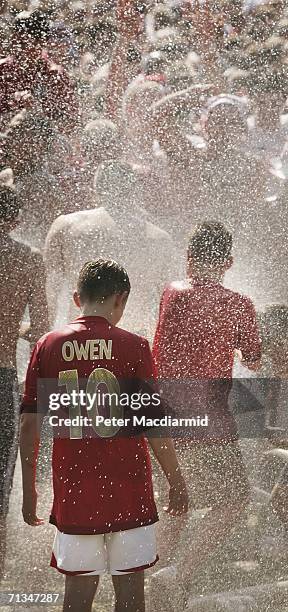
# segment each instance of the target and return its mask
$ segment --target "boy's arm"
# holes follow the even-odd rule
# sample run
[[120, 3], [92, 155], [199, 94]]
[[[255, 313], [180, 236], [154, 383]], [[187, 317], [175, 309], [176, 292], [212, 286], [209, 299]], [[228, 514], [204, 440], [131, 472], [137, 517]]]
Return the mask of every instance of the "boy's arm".
[[23, 501], [22, 511], [24, 521], [31, 526], [37, 526], [43, 524], [45, 521], [37, 516], [37, 494], [35, 480], [36, 482], [36, 474], [37, 460], [39, 448], [40, 435], [39, 434], [44, 417], [34, 413], [26, 413], [21, 415], [20, 428], [20, 451], [22, 471]]
[[173, 516], [178, 516], [182, 514], [187, 513], [189, 504], [188, 495], [185, 481], [181, 473], [174, 446], [171, 438], [153, 438], [149, 438], [149, 443], [156, 458], [170, 485], [169, 498], [169, 505], [165, 510]]
[[38, 410], [38, 382], [41, 377], [40, 352], [44, 342], [40, 340], [33, 349], [28, 367], [25, 384], [25, 390], [21, 406], [20, 437], [20, 453], [22, 469], [23, 503], [22, 509], [24, 521], [30, 525], [35, 526], [42, 524], [43, 520], [38, 518], [36, 511], [37, 503], [36, 480], [36, 474], [37, 460], [39, 448], [40, 435], [44, 414]]
[[31, 252], [30, 266], [29, 291], [27, 300], [30, 322], [24, 322], [22, 321], [19, 332], [19, 338], [20, 338], [29, 342], [32, 349], [38, 339], [46, 333], [49, 329], [48, 314], [48, 310], [46, 298], [45, 275], [45, 270], [42, 256], [40, 252], [36, 249]]
[[258, 371], [261, 366], [261, 342], [258, 327], [255, 308], [251, 300], [247, 298], [243, 298], [243, 306], [240, 318], [240, 322], [238, 342], [237, 348], [240, 352], [241, 363], [246, 367], [254, 371]]
[[31, 271], [33, 275], [31, 282], [31, 289], [28, 300], [30, 322], [29, 339], [33, 347], [40, 337], [44, 335], [49, 330], [48, 311], [46, 298], [45, 275], [45, 270], [42, 256], [40, 252], [32, 253], [32, 263], [33, 267]]
[[167, 286], [164, 290], [160, 302], [158, 320], [154, 337], [152, 351], [153, 358], [157, 374], [163, 376], [163, 373], [169, 352], [170, 340], [173, 336], [174, 333], [177, 328], [177, 322], [175, 325], [173, 303], [171, 286]]

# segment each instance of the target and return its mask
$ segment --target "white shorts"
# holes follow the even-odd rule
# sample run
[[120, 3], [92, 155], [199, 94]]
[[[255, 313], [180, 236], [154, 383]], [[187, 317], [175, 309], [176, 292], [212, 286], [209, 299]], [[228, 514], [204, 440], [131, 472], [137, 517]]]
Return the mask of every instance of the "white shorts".
[[99, 535], [76, 535], [66, 534], [56, 530], [51, 561], [51, 566], [55, 568], [60, 572], [69, 575], [101, 575], [107, 573], [114, 575], [119, 575], [144, 570], [154, 565], [158, 559], [156, 548], [156, 536], [154, 524], [124, 531]]

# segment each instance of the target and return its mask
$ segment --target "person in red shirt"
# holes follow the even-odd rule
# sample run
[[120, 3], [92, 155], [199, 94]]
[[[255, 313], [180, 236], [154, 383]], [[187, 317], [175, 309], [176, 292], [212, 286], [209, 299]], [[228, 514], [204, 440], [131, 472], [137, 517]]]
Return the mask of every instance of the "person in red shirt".
[[11, 54], [0, 61], [0, 112], [3, 118], [10, 113], [14, 113], [23, 108], [28, 108], [42, 112], [43, 116], [54, 121], [60, 130], [68, 131], [74, 128], [77, 123], [79, 110], [75, 88], [69, 76], [62, 67], [52, 63], [45, 55], [44, 46], [49, 40], [49, 23], [46, 17], [41, 11], [36, 10], [30, 13], [22, 12], [14, 20], [10, 44]]
[[[232, 236], [220, 222], [204, 222], [196, 228], [190, 239], [188, 249], [187, 279], [183, 282], [174, 282], [165, 289], [161, 301], [159, 318], [154, 340], [153, 353], [159, 377], [168, 381], [168, 402], [174, 393], [174, 407], [181, 410], [176, 400], [189, 411], [189, 416], [194, 416], [195, 409], [208, 417], [208, 427], [203, 427], [194, 440], [178, 441], [182, 449], [183, 469], [193, 493], [193, 500], [196, 507], [210, 509], [201, 522], [199, 532], [194, 534], [189, 551], [189, 558], [184, 554], [182, 577], [190, 577], [191, 572], [212, 553], [219, 544], [224, 541], [241, 516], [249, 498], [249, 486], [237, 440], [237, 426], [227, 404], [232, 382], [232, 370], [235, 351], [240, 356], [243, 365], [253, 370], [260, 367], [261, 348], [254, 307], [250, 299], [226, 288], [222, 284], [224, 274], [232, 265]], [[179, 388], [182, 394], [181, 403], [179, 399]], [[178, 393], [175, 401], [175, 388]], [[193, 391], [191, 400], [191, 384]]]
[[[35, 475], [39, 442], [39, 421], [41, 426], [50, 398], [59, 399], [59, 385], [64, 387], [70, 395], [69, 420], [64, 410], [56, 413], [55, 406], [51, 404], [50, 425], [55, 425], [52, 463], [54, 498], [50, 521], [56, 528], [51, 565], [66, 575], [64, 611], [90, 611], [100, 575], [107, 571], [112, 574], [116, 598], [116, 610], [144, 611], [144, 569], [155, 564], [157, 560], [154, 525], [158, 518], [153, 493], [149, 452], [143, 429], [121, 435], [119, 418], [107, 430], [97, 423], [98, 406], [83, 407], [80, 400], [74, 405], [72, 401], [72, 391], [85, 391], [87, 398], [104, 386], [112, 396], [122, 397], [123, 387], [128, 389], [132, 401], [131, 389], [139, 388], [154, 377], [154, 367], [148, 341], [141, 337], [116, 327], [123, 313], [130, 289], [130, 282], [126, 271], [114, 261], [101, 259], [84, 264], [73, 299], [82, 312], [81, 316], [61, 330], [50, 332], [39, 340], [33, 352], [28, 370], [22, 407], [20, 443], [23, 479], [23, 515], [25, 522], [33, 526], [41, 525], [44, 521], [37, 516], [37, 495], [35, 487]], [[174, 516], [187, 512], [188, 502], [185, 484], [180, 472], [172, 441], [168, 438], [149, 437], [150, 445], [170, 484], [168, 512]], [[41, 384], [47, 385], [51, 380], [57, 393], [41, 395]], [[122, 407], [109, 405], [111, 415], [122, 417]], [[88, 422], [91, 415], [94, 425]]]

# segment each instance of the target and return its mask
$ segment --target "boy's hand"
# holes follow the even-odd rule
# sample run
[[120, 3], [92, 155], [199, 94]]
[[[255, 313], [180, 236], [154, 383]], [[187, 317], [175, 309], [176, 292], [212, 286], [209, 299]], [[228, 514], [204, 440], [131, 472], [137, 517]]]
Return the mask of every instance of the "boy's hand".
[[37, 494], [35, 491], [35, 494], [28, 499], [30, 500], [23, 500], [22, 512], [23, 516], [24, 522], [31, 526], [36, 526], [43, 525], [44, 523], [44, 519], [40, 518], [38, 518], [36, 513], [37, 505]]
[[24, 322], [26, 323], [22, 323], [19, 332], [19, 338], [29, 342], [31, 341], [31, 328], [30, 323]]
[[168, 507], [164, 508], [165, 511], [172, 516], [180, 516], [188, 512], [189, 505], [189, 501], [188, 494], [186, 486], [184, 479], [181, 478], [176, 482], [170, 485], [169, 496], [169, 502]]

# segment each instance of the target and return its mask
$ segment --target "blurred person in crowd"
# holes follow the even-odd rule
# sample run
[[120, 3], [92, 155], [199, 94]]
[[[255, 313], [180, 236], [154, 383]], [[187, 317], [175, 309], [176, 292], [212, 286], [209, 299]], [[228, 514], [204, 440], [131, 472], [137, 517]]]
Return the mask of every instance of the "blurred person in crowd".
[[[248, 108], [244, 98], [222, 95], [215, 98], [208, 103], [203, 119], [203, 132], [207, 145], [200, 151], [201, 161], [199, 165], [198, 188], [199, 216], [207, 214], [214, 217], [219, 222], [225, 222], [234, 235], [234, 250], [236, 262], [230, 277], [234, 287], [247, 293], [255, 299], [268, 288], [262, 283], [267, 276], [267, 253], [263, 248], [263, 237], [266, 232], [265, 225], [266, 204], [264, 200], [267, 172], [263, 161], [252, 155], [249, 149], [248, 116]], [[252, 257], [254, 262], [253, 269], [249, 264]]]
[[92, 187], [91, 175], [86, 176], [85, 169], [85, 157], [80, 144], [81, 132], [68, 136], [56, 130], [52, 122], [32, 112], [22, 111], [9, 125], [3, 142], [4, 156], [5, 163], [13, 169], [16, 189], [21, 203], [22, 212], [21, 221], [17, 229], [17, 235], [30, 244], [42, 249], [47, 232], [53, 220], [60, 214], [64, 214], [85, 207], [89, 208], [93, 204], [91, 191]]
[[[19, 334], [33, 346], [40, 336], [48, 330], [48, 316], [45, 292], [45, 274], [42, 258], [39, 252], [17, 241], [10, 236], [10, 232], [16, 227], [19, 220], [19, 202], [13, 188], [0, 185], [0, 244], [1, 256], [0, 265], [1, 295], [0, 322], [0, 398], [1, 422], [0, 445], [0, 577], [3, 573], [6, 544], [6, 520], [17, 452], [18, 414], [16, 360], [16, 348]], [[29, 311], [30, 325], [20, 328], [27, 305]]]
[[154, 134], [153, 117], [150, 110], [153, 104], [165, 94], [165, 87], [163, 81], [141, 72], [142, 64], [138, 61], [138, 75], [136, 79], [129, 58], [129, 47], [137, 45], [143, 34], [143, 25], [144, 21], [142, 8], [131, 0], [127, 2], [121, 0], [118, 5], [117, 18], [118, 39], [113, 54], [106, 86], [106, 103], [105, 114], [116, 122], [122, 134], [123, 144], [123, 159], [134, 166], [142, 176], [142, 185], [141, 204], [157, 222], [160, 205], [158, 199], [161, 192], [164, 178], [162, 172], [162, 161], [154, 155]]
[[141, 205], [147, 212], [151, 219], [162, 226], [161, 221], [161, 213], [165, 196], [166, 173], [165, 162], [161, 156], [157, 155], [153, 117], [151, 110], [153, 104], [165, 95], [165, 88], [161, 82], [139, 78], [131, 82], [124, 93], [122, 107], [123, 159], [134, 167], [141, 176]]
[[131, 330], [140, 332], [151, 339], [155, 327], [157, 307], [161, 291], [179, 265], [174, 245], [169, 235], [148, 220], [145, 212], [141, 207], [141, 178], [135, 169], [125, 163], [117, 161], [108, 161], [100, 165], [95, 175], [95, 192], [97, 207], [92, 210], [84, 210], [57, 218], [51, 227], [46, 240], [45, 257], [47, 276], [47, 293], [50, 312], [50, 324], [57, 328], [70, 319], [74, 311], [70, 296], [79, 268], [90, 256], [109, 257], [111, 253], [128, 268], [130, 277], [135, 280], [128, 307], [123, 320], [123, 325]]
[[165, 93], [165, 87], [160, 83], [150, 80], [138, 81], [137, 79], [131, 82], [124, 93], [122, 105], [122, 112], [123, 128], [125, 136], [126, 151], [125, 154], [131, 163], [153, 164], [157, 162], [153, 157], [153, 149], [154, 133], [151, 109], [152, 105], [162, 98]]
[[206, 145], [204, 140], [196, 134], [195, 128], [200, 116], [200, 110], [207, 98], [213, 91], [213, 85], [204, 83], [194, 85], [185, 89], [164, 96], [151, 107], [151, 120], [154, 138], [156, 143], [155, 154], [162, 176], [161, 188], [157, 197], [158, 205], [155, 214], [165, 229], [170, 227], [174, 233], [177, 241], [184, 250], [184, 242], [186, 238], [186, 233], [191, 224], [191, 218], [195, 221], [199, 218], [200, 204], [198, 195], [199, 189], [199, 166], [201, 162], [200, 148]]
[[49, 23], [47, 17], [39, 11], [20, 13], [14, 20], [10, 42], [10, 55], [1, 62], [0, 69], [1, 88], [0, 97], [0, 110], [2, 114], [14, 113], [21, 108], [30, 107], [42, 112], [43, 116], [54, 121], [61, 130], [71, 130], [78, 121], [78, 102], [73, 82], [63, 69], [51, 63], [43, 53], [49, 37]]
[[57, 215], [96, 207], [95, 194], [93, 187], [94, 176], [98, 166], [103, 162], [114, 159], [122, 158], [123, 149], [121, 137], [116, 126], [109, 120], [103, 118], [90, 121], [79, 132], [75, 138], [75, 143], [63, 140], [63, 136], [58, 135], [50, 155], [47, 160], [47, 169], [52, 175], [57, 184], [55, 196], [57, 200], [57, 209], [52, 210], [51, 223]]
[[98, 165], [107, 160], [117, 159], [123, 151], [123, 147], [118, 129], [112, 121], [105, 119], [98, 119], [87, 122], [82, 132], [80, 145], [85, 161], [85, 178], [91, 183]]
[[[202, 155], [200, 167], [200, 188], [204, 195], [201, 194], [202, 212], [210, 215], [213, 208], [214, 218], [224, 221], [224, 216], [234, 231], [239, 223], [238, 213], [241, 218], [245, 218], [253, 204], [261, 196], [259, 176], [259, 168], [255, 161], [248, 154], [248, 126], [247, 122], [248, 112], [247, 105], [244, 98], [222, 94], [209, 101], [201, 119], [206, 146], [201, 149]], [[238, 195], [241, 199], [241, 207], [237, 201]]]
[[33, 175], [37, 171], [42, 170], [48, 152], [51, 148], [56, 135], [55, 130], [51, 121], [46, 119], [40, 114], [24, 110], [17, 114], [7, 126], [4, 142], [4, 150], [5, 162], [7, 166], [12, 168], [16, 183], [18, 180], [24, 181], [26, 177]]
[[[8, 129], [4, 143], [5, 163], [13, 170], [15, 185], [21, 205], [22, 213], [21, 219], [17, 229], [17, 235], [34, 246], [42, 248], [47, 230], [53, 219], [60, 213], [65, 211], [65, 195], [58, 178], [49, 169], [47, 161], [51, 156], [56, 164], [57, 148], [56, 143], [58, 136], [51, 121], [31, 112], [24, 111], [13, 120]], [[58, 154], [58, 170], [60, 173], [60, 158]]]
[[105, 112], [110, 119], [117, 122], [121, 117], [121, 111], [123, 95], [128, 85], [137, 74], [137, 68], [139, 71], [141, 55], [134, 55], [136, 62], [136, 68], [131, 53], [131, 48], [133, 51], [133, 44], [137, 43], [143, 31], [144, 25], [144, 20], [142, 12], [138, 7], [135, 0], [119, 0], [117, 5], [116, 18], [117, 30], [118, 34], [112, 55], [106, 89], [106, 105]]

